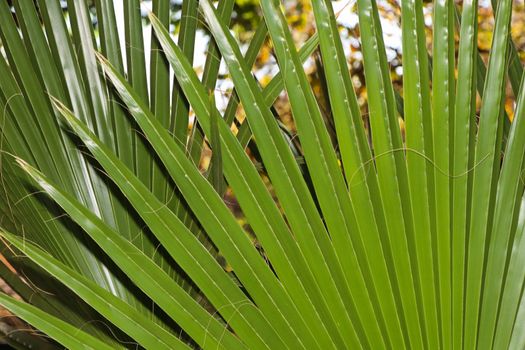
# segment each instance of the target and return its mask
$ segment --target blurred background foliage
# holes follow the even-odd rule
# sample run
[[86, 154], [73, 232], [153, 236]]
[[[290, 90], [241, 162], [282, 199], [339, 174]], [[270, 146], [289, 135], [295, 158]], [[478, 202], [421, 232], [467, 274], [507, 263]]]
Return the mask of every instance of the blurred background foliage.
[[[336, 13], [341, 35], [359, 102], [365, 119], [367, 114], [367, 95], [359, 36], [359, 29], [355, 0], [338, 0], [332, 2]], [[402, 97], [402, 61], [400, 8], [398, 0], [378, 0], [378, 8], [381, 16], [383, 33], [394, 86]], [[309, 0], [283, 0], [283, 6], [287, 14], [289, 23], [293, 30], [298, 48], [315, 32], [315, 24]], [[241, 43], [247, 46], [262, 17], [258, 4], [260, 0], [237, 0], [232, 21], [232, 29]], [[490, 0], [480, 0], [479, 4], [478, 21], [479, 25], [478, 38], [478, 47], [484, 61], [488, 62], [488, 54], [492, 40], [494, 21], [494, 15]], [[261, 51], [254, 67], [254, 72], [263, 87], [277, 73], [277, 67], [271, 46], [268, 41]], [[525, 62], [525, 8], [524, 2], [515, 0], [512, 22], [512, 36], [520, 54], [522, 62]], [[313, 55], [305, 66], [319, 100], [323, 101], [323, 78], [320, 73], [320, 64], [318, 55]], [[284, 124], [294, 133], [295, 129], [290, 114], [286, 96], [282, 94], [275, 106]], [[227, 101], [233, 87], [226, 71], [222, 68], [216, 94], [219, 100]], [[431, 57], [432, 20], [433, 6], [432, 1], [424, 0], [424, 9], [428, 49]], [[172, 27], [173, 35], [177, 35], [180, 12], [180, 1], [172, 1], [174, 25]], [[509, 118], [513, 117], [514, 101], [509, 84], [506, 107]], [[204, 27], [202, 42], [196, 44], [202, 51], [206, 50], [207, 41]], [[143, 1], [143, 14], [147, 13], [151, 2]], [[195, 64], [197, 70], [203, 68], [198, 59], [199, 54], [197, 49]], [[459, 10], [462, 4], [461, 0], [456, 2]], [[239, 118], [242, 118], [242, 111], [239, 111]], [[325, 110], [328, 119], [330, 113]]]
[[[367, 118], [367, 95], [359, 37], [359, 26], [357, 17], [355, 0], [338, 0], [332, 1], [339, 25], [345, 51], [353, 78], [354, 85], [363, 114]], [[398, 0], [378, 0], [378, 8], [381, 16], [383, 33], [394, 86], [402, 97], [402, 61], [400, 9]], [[236, 0], [232, 18], [231, 27], [240, 43], [247, 47], [262, 18], [258, 0]], [[310, 0], [283, 0], [283, 7], [287, 14], [289, 23], [293, 30], [298, 48], [316, 31]], [[494, 15], [490, 0], [480, 0], [478, 15], [479, 30], [478, 35], [478, 47], [484, 61], [488, 62], [488, 55], [493, 35]], [[262, 49], [254, 66], [254, 72], [263, 87], [268, 83], [278, 70], [271, 46], [268, 40]], [[512, 22], [511, 33], [523, 63], [525, 61], [525, 6], [523, 1], [515, 0]], [[308, 73], [318, 98], [322, 102], [325, 97], [322, 93], [323, 89], [323, 78], [320, 73], [319, 55], [315, 54], [305, 63], [305, 69]], [[224, 66], [222, 65], [215, 98], [220, 106], [223, 100], [225, 105], [233, 89], [233, 85]], [[209, 37], [201, 20], [201, 28], [197, 38], [194, 64], [197, 71], [202, 71], [204, 64], [203, 58], [207, 48]], [[293, 133], [295, 129], [290, 114], [286, 96], [282, 94], [275, 106], [284, 123]], [[431, 47], [433, 2], [428, 0], [424, 0], [423, 9], [425, 17], [428, 50], [431, 57]], [[172, 14], [170, 30], [175, 38], [178, 34], [182, 4], [182, 0], [171, 0]], [[141, 9], [145, 26], [145, 34], [146, 48], [151, 37], [147, 16], [152, 6], [151, 0], [142, 0]], [[509, 85], [506, 107], [509, 118], [513, 117], [514, 99]], [[92, 4], [93, 23], [96, 29], [97, 23], [94, 4]], [[61, 1], [64, 12], [67, 19], [67, 1]], [[461, 8], [462, 0], [456, 0], [457, 8]], [[243, 119], [242, 110], [237, 117]], [[324, 112], [329, 119], [329, 110]], [[8, 0], [9, 4], [15, 0]]]

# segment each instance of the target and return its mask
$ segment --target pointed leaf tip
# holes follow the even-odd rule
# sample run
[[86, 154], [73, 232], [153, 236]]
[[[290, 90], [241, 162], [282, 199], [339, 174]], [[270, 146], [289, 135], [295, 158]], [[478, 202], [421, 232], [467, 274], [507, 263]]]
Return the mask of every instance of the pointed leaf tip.
[[105, 71], [107, 67], [111, 65], [109, 61], [101, 52], [97, 51], [95, 51], [95, 55], [99, 63]]
[[73, 113], [63, 102], [56, 98], [52, 96], [50, 96], [51, 101], [55, 109], [59, 112], [59, 116], [69, 125], [71, 126], [71, 123], [72, 119], [76, 119], [73, 114]]
[[25, 171], [28, 172], [31, 167], [26, 161], [21, 158], [15, 156], [15, 160], [20, 167]]
[[147, 14], [148, 18], [151, 22], [156, 21], [154, 22], [158, 22], [158, 17], [151, 11]]
[[63, 102], [57, 98], [51, 95], [49, 95], [50, 100], [53, 106], [58, 110], [67, 109], [67, 108]]

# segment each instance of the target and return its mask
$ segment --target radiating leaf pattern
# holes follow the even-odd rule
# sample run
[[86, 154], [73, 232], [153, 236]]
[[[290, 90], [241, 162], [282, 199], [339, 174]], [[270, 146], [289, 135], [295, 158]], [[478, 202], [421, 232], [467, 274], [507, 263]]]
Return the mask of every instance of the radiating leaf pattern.
[[[298, 47], [279, 0], [260, 0], [261, 22], [245, 51], [228, 28], [236, 7], [234, 0], [183, 0], [178, 38], [171, 33], [170, 0], [154, 0], [147, 20], [151, 26], [151, 49], [146, 51], [140, 1], [68, 0], [66, 18], [59, 0], [0, 2], [0, 38], [5, 55], [0, 56], [0, 219], [2, 254], [11, 265], [0, 265], [0, 276], [12, 286], [19, 298], [0, 295], [0, 304], [42, 333], [22, 332], [15, 345], [34, 344], [47, 348], [96, 349], [130, 348], [165, 349], [522, 349], [525, 345], [525, 203], [523, 174], [525, 165], [525, 91], [519, 54], [510, 35], [512, 0], [494, 1], [495, 24], [489, 62], [483, 65], [477, 46], [478, 1], [465, 0], [460, 9], [452, 0], [434, 0], [431, 47], [425, 42], [422, 0], [400, 1], [403, 51], [403, 87], [397, 92], [391, 80], [377, 0], [356, 0], [366, 82], [369, 125], [363, 121], [333, 8], [330, 0], [311, 0], [316, 33]], [[280, 70], [263, 89], [251, 70], [259, 52], [270, 43]], [[315, 52], [328, 108], [320, 104], [302, 64]], [[222, 62], [235, 87], [224, 110], [218, 109], [214, 95]], [[272, 105], [284, 91], [298, 135], [290, 136]], [[207, 30], [210, 39], [202, 75], [192, 67], [197, 34]], [[508, 80], [517, 102], [511, 123], [504, 108]], [[244, 223], [238, 220], [225, 199], [226, 193], [237, 201]], [[477, 93], [481, 99], [480, 116], [476, 116]], [[199, 163], [211, 151], [209, 166]], [[97, 26], [93, 26], [90, 9], [96, 12]], [[238, 119], [240, 105], [245, 115]]]

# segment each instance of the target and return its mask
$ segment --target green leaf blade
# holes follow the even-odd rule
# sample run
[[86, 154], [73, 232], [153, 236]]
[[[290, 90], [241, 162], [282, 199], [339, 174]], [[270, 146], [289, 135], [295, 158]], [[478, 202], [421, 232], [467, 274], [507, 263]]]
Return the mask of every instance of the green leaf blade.
[[98, 349], [103, 350], [124, 349], [124, 347], [116, 347], [112, 346], [57, 318], [46, 313], [31, 305], [8, 296], [0, 292], [0, 304], [14, 313], [26, 321], [44, 332], [49, 336], [68, 348], [75, 349], [80, 349], [93, 350]]

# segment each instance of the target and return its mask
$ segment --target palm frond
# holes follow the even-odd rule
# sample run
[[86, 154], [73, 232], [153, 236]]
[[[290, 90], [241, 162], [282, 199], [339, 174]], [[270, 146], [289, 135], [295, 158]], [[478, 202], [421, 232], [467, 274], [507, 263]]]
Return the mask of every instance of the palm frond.
[[[0, 37], [5, 55], [0, 56], [0, 169], [0, 234], [7, 265], [0, 266], [0, 276], [14, 288], [22, 300], [0, 294], [0, 304], [46, 335], [50, 340], [29, 332], [26, 339], [48, 348], [243, 349], [341, 349], [352, 348], [473, 349], [521, 349], [525, 344], [522, 328], [525, 321], [525, 209], [523, 171], [525, 164], [525, 94], [519, 52], [510, 35], [511, 0], [494, 1], [495, 26], [488, 66], [484, 65], [477, 46], [477, 1], [463, 2], [461, 13], [453, 1], [434, 1], [431, 52], [427, 51], [422, 0], [400, 2], [403, 52], [403, 91], [393, 88], [377, 1], [356, 0], [366, 87], [369, 128], [359, 105], [331, 0], [311, 1], [316, 32], [298, 48], [279, 0], [260, 1], [262, 20], [245, 51], [229, 27], [236, 10], [234, 1], [183, 0], [177, 38], [173, 38], [170, 0], [154, 0], [148, 18], [141, 17], [141, 1], [68, 1], [65, 13], [59, 0], [0, 2]], [[279, 71], [264, 88], [252, 72], [261, 48], [271, 43]], [[222, 62], [235, 86], [223, 111], [217, 106], [215, 94]], [[323, 98], [320, 103], [303, 65], [316, 51]], [[273, 105], [284, 91], [297, 134], [287, 131]], [[210, 39], [202, 72], [193, 68], [197, 37], [207, 31]], [[512, 123], [503, 107], [508, 81], [517, 100]], [[482, 99], [479, 120], [476, 116], [477, 95]], [[228, 199], [234, 198], [240, 209], [233, 211]], [[152, 28], [145, 38], [145, 25]]]

